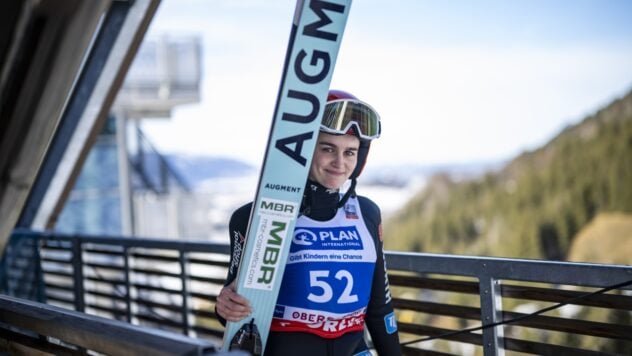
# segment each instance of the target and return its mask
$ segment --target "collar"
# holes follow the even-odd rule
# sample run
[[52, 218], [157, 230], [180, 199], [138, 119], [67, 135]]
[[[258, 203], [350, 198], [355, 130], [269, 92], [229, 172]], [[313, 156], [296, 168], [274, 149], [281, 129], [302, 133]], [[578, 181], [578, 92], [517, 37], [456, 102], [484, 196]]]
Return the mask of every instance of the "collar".
[[301, 213], [312, 219], [322, 221], [329, 220], [335, 216], [340, 198], [339, 191], [337, 190], [327, 188], [319, 183], [310, 179], [307, 180], [307, 181], [301, 206]]

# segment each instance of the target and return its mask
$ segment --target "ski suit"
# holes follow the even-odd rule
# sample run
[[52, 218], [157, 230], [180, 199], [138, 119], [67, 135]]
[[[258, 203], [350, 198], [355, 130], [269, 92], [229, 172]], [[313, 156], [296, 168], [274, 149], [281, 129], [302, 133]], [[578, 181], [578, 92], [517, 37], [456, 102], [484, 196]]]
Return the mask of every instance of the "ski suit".
[[[370, 355], [364, 339], [364, 328], [368, 329], [375, 348], [380, 355], [401, 355], [397, 330], [386, 272], [381, 235], [381, 215], [378, 206], [368, 198], [359, 196], [350, 198], [343, 208], [337, 208], [340, 194], [310, 180], [307, 184], [301, 208], [302, 214], [297, 221], [265, 352], [265, 356], [280, 355], [320, 356], [325, 355]], [[236, 277], [251, 209], [252, 202], [236, 210], [232, 215], [229, 226], [231, 234], [231, 259], [226, 284], [230, 284]], [[221, 322], [226, 322], [217, 314]]]

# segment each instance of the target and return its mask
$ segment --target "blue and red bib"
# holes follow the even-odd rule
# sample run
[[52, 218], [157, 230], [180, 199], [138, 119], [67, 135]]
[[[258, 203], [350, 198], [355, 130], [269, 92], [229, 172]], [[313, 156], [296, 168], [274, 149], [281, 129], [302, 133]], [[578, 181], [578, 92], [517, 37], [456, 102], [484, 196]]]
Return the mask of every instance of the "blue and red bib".
[[270, 331], [281, 332], [297, 331], [312, 333], [325, 338], [334, 338], [351, 331], [362, 331], [364, 327], [364, 318], [369, 301], [375, 263], [377, 258], [374, 242], [366, 226], [356, 198], [350, 198], [344, 208], [338, 210], [334, 218], [325, 222], [316, 221], [302, 215], [297, 221], [282, 283]]

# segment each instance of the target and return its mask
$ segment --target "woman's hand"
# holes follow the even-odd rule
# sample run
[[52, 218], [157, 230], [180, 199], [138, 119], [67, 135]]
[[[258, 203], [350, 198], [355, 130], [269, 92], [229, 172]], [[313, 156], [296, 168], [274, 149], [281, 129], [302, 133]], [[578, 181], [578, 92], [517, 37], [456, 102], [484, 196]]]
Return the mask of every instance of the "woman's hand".
[[235, 288], [235, 282], [234, 282], [222, 288], [217, 298], [216, 307], [217, 313], [227, 321], [238, 321], [250, 315], [252, 310], [249, 301], [242, 296], [236, 293]]

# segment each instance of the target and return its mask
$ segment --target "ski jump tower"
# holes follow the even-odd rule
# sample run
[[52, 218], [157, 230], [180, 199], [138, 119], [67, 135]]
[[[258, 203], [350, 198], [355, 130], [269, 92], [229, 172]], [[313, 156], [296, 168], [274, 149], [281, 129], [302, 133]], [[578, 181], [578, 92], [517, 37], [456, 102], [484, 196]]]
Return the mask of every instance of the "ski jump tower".
[[135, 199], [132, 184], [132, 171], [140, 176], [146, 187], [157, 196], [162, 196], [162, 207], [157, 210], [163, 210], [167, 215], [162, 236], [178, 237], [178, 201], [177, 196], [185, 185], [162, 157], [143, 136], [140, 127], [140, 120], [168, 119], [176, 106], [200, 102], [201, 62], [201, 47], [199, 37], [176, 37], [163, 36], [144, 40], [123, 84], [111, 111], [116, 122], [122, 233], [127, 235], [155, 233], [142, 228], [154, 225], [146, 219], [157, 206], [149, 207], [139, 199]]

